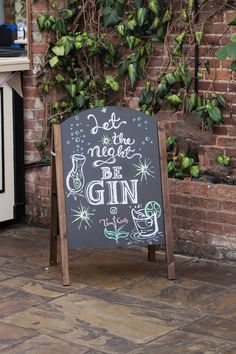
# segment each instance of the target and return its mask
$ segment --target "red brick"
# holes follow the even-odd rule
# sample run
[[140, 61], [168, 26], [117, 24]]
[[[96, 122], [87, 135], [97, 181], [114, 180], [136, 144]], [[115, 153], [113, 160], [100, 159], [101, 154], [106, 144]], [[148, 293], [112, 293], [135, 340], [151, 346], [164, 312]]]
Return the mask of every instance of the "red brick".
[[230, 213], [223, 210], [218, 212], [216, 211], [208, 211], [207, 214], [208, 220], [210, 220], [214, 222], [225, 224], [229, 224], [236, 225], [236, 220], [235, 213]]

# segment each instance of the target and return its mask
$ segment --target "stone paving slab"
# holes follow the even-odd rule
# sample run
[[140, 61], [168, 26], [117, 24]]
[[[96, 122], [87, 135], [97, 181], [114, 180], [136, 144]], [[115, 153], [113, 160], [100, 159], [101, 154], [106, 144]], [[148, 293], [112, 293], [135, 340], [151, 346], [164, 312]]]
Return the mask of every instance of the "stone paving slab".
[[232, 285], [236, 285], [236, 268], [235, 264], [233, 265], [220, 263], [209, 261], [193, 259], [192, 261], [179, 266], [177, 269], [177, 276], [186, 277], [186, 278], [200, 281], [208, 283], [212, 283], [217, 285], [221, 285], [225, 287], [232, 287]]
[[141, 298], [149, 299], [153, 301], [168, 303], [183, 307], [191, 307], [195, 309], [204, 309], [211, 300], [218, 294], [222, 293], [223, 290], [221, 286], [218, 286], [214, 284], [208, 284], [201, 282], [182, 278], [172, 282], [169, 281], [165, 278], [161, 278], [156, 275], [144, 278], [146, 279], [133, 283], [130, 285], [126, 286], [119, 290], [120, 293], [127, 294]]
[[126, 353], [133, 354], [186, 354], [190, 353], [201, 354], [236, 354], [236, 266], [193, 259], [176, 255], [177, 281], [168, 281], [166, 277], [167, 269], [163, 253], [159, 252], [155, 263], [147, 262], [147, 252], [142, 249], [89, 250], [74, 250], [69, 253], [70, 274], [73, 285], [65, 288], [61, 284], [60, 257], [58, 266], [49, 268], [49, 230], [16, 225], [0, 230], [0, 354], [79, 354]]
[[73, 344], [62, 340], [44, 335], [39, 335], [39, 336], [31, 338], [13, 346], [10, 346], [4, 350], [0, 351], [1, 354], [54, 354], [52, 353], [59, 354], [89, 354], [89, 348], [78, 345]]
[[109, 353], [124, 353], [138, 346], [137, 345], [145, 343], [171, 331], [176, 328], [171, 322], [168, 316], [166, 321], [164, 316], [166, 315], [155, 309], [149, 312], [149, 308], [137, 305], [130, 306], [126, 304], [119, 304], [98, 298], [74, 293], [62, 298], [57, 299], [33, 309], [6, 318], [4, 322], [39, 331], [42, 333], [55, 336], [75, 344], [84, 345]]
[[229, 320], [214, 316], [207, 316], [203, 318], [194, 322], [183, 327], [182, 330], [195, 333], [204, 335], [208, 335], [227, 340], [236, 341], [236, 321]]
[[135, 350], [130, 352], [129, 354], [168, 354], [172, 353], [179, 354], [188, 354], [192, 353], [201, 354], [208, 354], [212, 353], [221, 354], [236, 354], [236, 344], [223, 340], [213, 337], [208, 337], [204, 335], [203, 336], [192, 333], [188, 333], [181, 331], [175, 331], [166, 335], [161, 338], [150, 343]]
[[32, 337], [37, 335], [37, 332], [33, 330], [18, 327], [12, 324], [8, 324], [0, 322], [0, 350], [8, 347], [14, 344], [27, 340]]

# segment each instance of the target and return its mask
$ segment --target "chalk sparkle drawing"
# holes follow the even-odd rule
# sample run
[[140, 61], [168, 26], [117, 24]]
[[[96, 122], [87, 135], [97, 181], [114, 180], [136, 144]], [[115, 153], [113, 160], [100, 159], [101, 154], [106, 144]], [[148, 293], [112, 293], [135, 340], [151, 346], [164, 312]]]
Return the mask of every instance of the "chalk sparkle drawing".
[[[104, 230], [104, 234], [106, 238], [115, 240], [117, 245], [119, 245], [119, 239], [126, 238], [129, 236], [129, 232], [122, 230], [126, 225], [128, 221], [125, 217], [125, 223], [120, 226], [118, 226], [118, 224], [123, 222], [118, 220], [120, 220], [120, 218], [116, 218], [115, 214], [114, 216], [113, 214], [112, 221], [113, 222], [107, 222], [107, 219], [101, 221], [105, 221], [103, 226], [107, 225]], [[108, 225], [109, 227], [113, 226], [113, 230], [108, 229]]]
[[149, 159], [145, 158], [144, 161], [140, 161], [142, 160], [140, 159], [138, 164], [133, 164], [137, 172], [135, 176], [140, 176], [141, 178], [141, 182], [142, 182], [144, 178], [146, 182], [147, 180], [147, 178], [150, 177], [155, 178], [154, 174], [156, 173], [153, 170], [153, 166], [151, 165], [152, 163]]
[[[86, 231], [88, 226], [90, 229], [91, 227], [91, 223], [93, 222], [91, 218], [91, 217], [95, 214], [90, 211], [90, 207], [87, 207], [83, 206], [80, 202], [80, 205], [77, 210], [73, 209], [70, 210], [74, 212], [74, 214], [72, 215], [74, 218], [72, 224], [78, 221], [79, 223], [79, 231], [82, 225], [83, 225]], [[94, 209], [93, 211], [95, 211]]]
[[110, 146], [111, 144], [111, 138], [107, 135], [103, 135], [100, 141], [102, 144], [102, 145], [106, 146]]
[[138, 210], [132, 209], [131, 212], [136, 231], [137, 231], [139, 236], [145, 238], [149, 238], [155, 236], [158, 232], [159, 231], [158, 220], [157, 220], [161, 215], [161, 208], [159, 204], [155, 201], [151, 201], [147, 203], [146, 204], [144, 208], [145, 209], [140, 209]]
[[72, 168], [70, 172], [68, 174], [66, 180], [67, 189], [68, 189], [70, 193], [69, 194], [75, 195], [82, 191], [83, 188], [85, 183], [85, 180], [83, 171], [83, 167], [87, 158], [84, 155], [80, 154], [75, 154], [71, 156], [72, 164]]

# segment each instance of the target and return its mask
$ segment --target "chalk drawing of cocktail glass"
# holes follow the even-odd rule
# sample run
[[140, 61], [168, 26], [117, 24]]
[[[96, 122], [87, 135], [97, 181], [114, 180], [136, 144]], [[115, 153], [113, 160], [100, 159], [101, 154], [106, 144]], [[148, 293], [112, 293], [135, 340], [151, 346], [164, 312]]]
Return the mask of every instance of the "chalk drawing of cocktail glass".
[[151, 201], [146, 204], [144, 209], [140, 209], [138, 210], [132, 209], [131, 213], [135, 227], [136, 230], [141, 237], [148, 238], [153, 236], [159, 231], [158, 220], [161, 214], [161, 208], [159, 204], [155, 201]]
[[85, 181], [83, 170], [83, 167], [87, 158], [84, 155], [80, 154], [75, 154], [71, 156], [72, 164], [72, 168], [70, 172], [68, 174], [66, 179], [66, 183], [67, 187], [70, 192], [70, 193], [74, 194], [78, 193], [83, 189]]

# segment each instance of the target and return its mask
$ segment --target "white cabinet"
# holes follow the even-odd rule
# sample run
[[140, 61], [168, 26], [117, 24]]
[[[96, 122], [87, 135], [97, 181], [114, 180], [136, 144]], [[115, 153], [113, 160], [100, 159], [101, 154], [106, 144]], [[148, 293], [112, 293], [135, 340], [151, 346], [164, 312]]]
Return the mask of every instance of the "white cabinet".
[[6, 83], [4, 83], [7, 74], [0, 73], [0, 78], [0, 136], [0, 222], [15, 218], [14, 217], [15, 188], [14, 175], [14, 143], [13, 120], [13, 91], [11, 87]]

